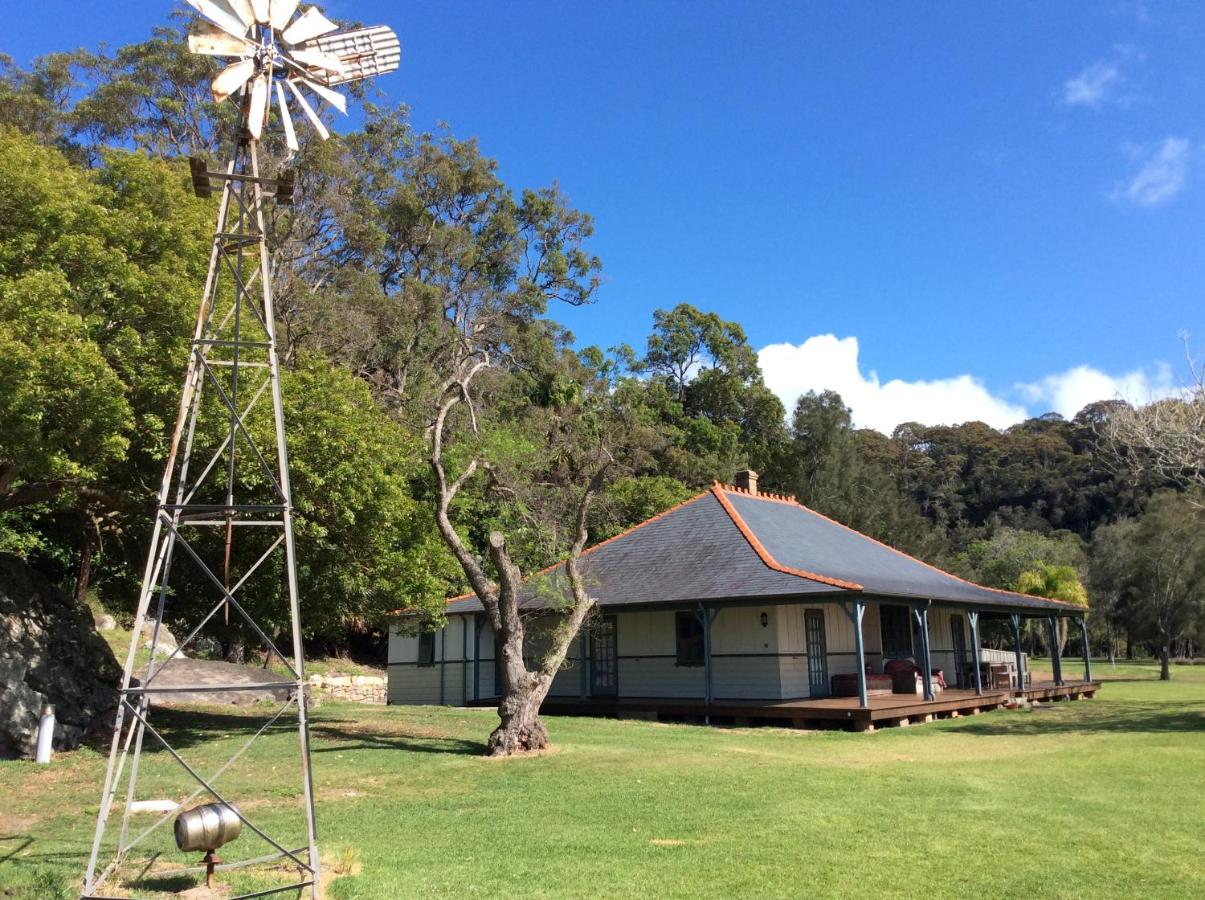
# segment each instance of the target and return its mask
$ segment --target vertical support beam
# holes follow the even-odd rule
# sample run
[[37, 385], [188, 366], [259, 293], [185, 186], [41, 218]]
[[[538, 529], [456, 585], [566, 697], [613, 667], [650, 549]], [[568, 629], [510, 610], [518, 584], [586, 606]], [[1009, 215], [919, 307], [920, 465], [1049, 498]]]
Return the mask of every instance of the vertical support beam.
[[838, 604], [850, 620], [854, 628], [855, 642], [855, 650], [859, 695], [859, 707], [864, 709], [869, 708], [866, 675], [864, 639], [862, 625], [866, 606], [865, 602], [859, 599], [853, 602], [852, 608], [848, 603], [841, 600]]
[[1079, 623], [1081, 634], [1084, 668], [1084, 676], [1085, 682], [1091, 683], [1092, 677], [1088, 629], [1085, 616], [1079, 617]]
[[1024, 689], [1024, 665], [1021, 635], [1021, 615], [1017, 613], [1011, 613], [1010, 618], [1014, 642], [1016, 674], [1016, 691], [1020, 694]]
[[711, 706], [714, 698], [713, 681], [712, 656], [711, 625], [718, 610], [710, 610], [701, 603], [698, 607], [698, 615], [703, 625], [704, 649], [705, 703], [707, 707]]
[[462, 624], [462, 705], [467, 707], [469, 695], [468, 670], [469, 630], [469, 617], [466, 615], [459, 617]]
[[920, 665], [922, 672], [923, 695], [925, 700], [930, 701], [936, 700], [932, 682], [932, 672], [928, 625], [928, 613], [929, 603], [925, 605], [914, 607], [914, 614], [918, 623], [921, 640], [921, 656]]
[[445, 705], [445, 680], [446, 658], [447, 631], [450, 623], [445, 619], [445, 624], [440, 631], [440, 650], [438, 663], [439, 669], [439, 705]]
[[853, 620], [855, 635], [855, 646], [859, 696], [859, 706], [864, 709], [869, 708], [865, 658], [865, 652], [863, 630], [863, 621], [865, 610], [865, 602], [859, 599], [853, 602]]
[[474, 614], [473, 643], [473, 701], [480, 700], [480, 635], [484, 623], [480, 614]]
[[1056, 616], [1047, 616], [1047, 624], [1049, 636], [1052, 666], [1054, 683], [1060, 686], [1064, 684], [1061, 668], [1061, 658], [1059, 650], [1059, 630]]
[[983, 694], [980, 661], [979, 611], [968, 611], [968, 619], [971, 628], [972, 660], [975, 693], [979, 696]]
[[584, 624], [579, 630], [579, 662], [580, 668], [579, 691], [579, 698], [584, 701], [588, 696], [588, 674], [587, 651], [587, 637]]

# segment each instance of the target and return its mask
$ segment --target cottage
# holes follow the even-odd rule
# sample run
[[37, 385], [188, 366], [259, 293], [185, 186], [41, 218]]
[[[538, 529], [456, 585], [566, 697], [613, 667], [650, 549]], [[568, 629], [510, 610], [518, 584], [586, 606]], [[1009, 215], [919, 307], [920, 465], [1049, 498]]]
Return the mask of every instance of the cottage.
[[[756, 472], [743, 472], [734, 486], [716, 486], [585, 552], [580, 565], [598, 608], [555, 681], [542, 711], [764, 719], [801, 724], [838, 720], [865, 731], [879, 724], [927, 721], [936, 716], [972, 714], [1016, 701], [1091, 697], [1098, 685], [1091, 678], [1084, 609], [1064, 603], [982, 587], [935, 568], [808, 509], [791, 498], [758, 492]], [[478, 600], [471, 595], [449, 601], [445, 628], [418, 636], [394, 629], [389, 640], [389, 703], [491, 704], [498, 695], [494, 637]], [[1056, 651], [1051, 682], [1033, 682], [1020, 641], [1022, 618], [1039, 617], [1052, 632], [1062, 616], [1079, 625], [1085, 649], [1083, 680], [1066, 679]], [[1015, 647], [1007, 651], [981, 649], [980, 618], [999, 617], [1010, 624]], [[533, 579], [525, 603], [537, 616], [546, 595], [535, 586], [558, 575], [558, 566]]]

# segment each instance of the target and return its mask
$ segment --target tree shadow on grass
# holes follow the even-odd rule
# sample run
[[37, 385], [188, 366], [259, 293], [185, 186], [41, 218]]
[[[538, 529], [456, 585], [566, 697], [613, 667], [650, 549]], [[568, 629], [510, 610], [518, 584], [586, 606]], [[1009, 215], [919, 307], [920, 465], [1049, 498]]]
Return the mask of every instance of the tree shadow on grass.
[[[209, 742], [235, 736], [249, 737], [260, 729], [279, 709], [280, 705], [265, 705], [241, 708], [249, 711], [241, 714], [225, 713], [208, 708], [170, 707], [154, 707], [147, 718], [150, 726], [178, 751]], [[296, 728], [296, 712], [288, 709], [264, 735]], [[89, 742], [93, 749], [107, 755], [112, 735], [111, 730], [93, 734]], [[148, 732], [143, 744], [143, 753], [165, 752], [161, 744]], [[127, 716], [127, 727], [133, 717]]]
[[[337, 746], [312, 748], [313, 753], [358, 749], [365, 750], [396, 750], [410, 752], [463, 755], [484, 755], [486, 748], [485, 742], [458, 738], [449, 735], [397, 732], [376, 733], [357, 720], [345, 717], [311, 719], [310, 734], [318, 739], [336, 742]], [[209, 708], [163, 707], [152, 711], [149, 722], [177, 752], [218, 740], [234, 737], [250, 738], [275, 713], [279, 706], [265, 705], [250, 712], [226, 713]], [[295, 712], [287, 711], [264, 735], [296, 730]], [[143, 746], [143, 754], [167, 753], [161, 744], [148, 734]], [[100, 750], [107, 750], [107, 737], [104, 746], [97, 745]]]
[[352, 750], [394, 750], [408, 752], [459, 755], [484, 755], [487, 748], [485, 742], [448, 736], [366, 733], [361, 727], [351, 730], [339, 727], [341, 720], [327, 720], [311, 725], [311, 733], [326, 740], [337, 741], [337, 746], [315, 748], [312, 753], [341, 752]]
[[[0, 865], [15, 857], [34, 843], [34, 839], [27, 834], [20, 833], [9, 835], [0, 835]], [[3, 846], [9, 844], [13, 845], [11, 847]]]
[[1083, 733], [1184, 733], [1205, 732], [1205, 713], [1180, 708], [1169, 709], [1162, 705], [1130, 705], [1110, 704], [1107, 709], [1084, 711], [1067, 704], [1058, 704], [1004, 717], [988, 716], [966, 722], [959, 730], [963, 733], [982, 736]]

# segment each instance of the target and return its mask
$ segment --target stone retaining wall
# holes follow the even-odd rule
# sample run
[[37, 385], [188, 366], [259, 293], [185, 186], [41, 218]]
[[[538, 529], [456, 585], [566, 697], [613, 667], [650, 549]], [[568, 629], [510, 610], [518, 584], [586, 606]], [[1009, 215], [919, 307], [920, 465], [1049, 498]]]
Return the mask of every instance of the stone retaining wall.
[[322, 697], [331, 699], [370, 704], [385, 705], [387, 694], [386, 678], [378, 676], [364, 676], [318, 675], [310, 675], [308, 681], [312, 690]]

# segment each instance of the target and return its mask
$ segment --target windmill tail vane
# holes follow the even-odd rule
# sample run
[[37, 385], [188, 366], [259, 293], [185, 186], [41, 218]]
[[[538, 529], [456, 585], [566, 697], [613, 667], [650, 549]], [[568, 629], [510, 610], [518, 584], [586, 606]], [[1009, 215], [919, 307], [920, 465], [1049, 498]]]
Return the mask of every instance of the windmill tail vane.
[[189, 49], [194, 53], [231, 60], [211, 83], [214, 99], [220, 102], [243, 90], [246, 128], [252, 139], [260, 139], [274, 102], [290, 152], [300, 150], [290, 104], [299, 108], [323, 140], [330, 134], [306, 92], [346, 114], [346, 98], [332, 88], [392, 71], [400, 64], [400, 44], [395, 33], [385, 25], [342, 32], [314, 6], [298, 14], [299, 0], [186, 0], [203, 17], [189, 36]]
[[[239, 96], [242, 114], [228, 164], [216, 172], [202, 159], [190, 159], [193, 189], [200, 197], [221, 190], [213, 241], [141, 581], [131, 642], [123, 670], [100, 804], [81, 897], [94, 900], [154, 889], [197, 871], [231, 880], [231, 900], [280, 894], [318, 898], [321, 879], [315, 822], [297, 558], [268, 231], [269, 203], [292, 203], [293, 171], [268, 176], [260, 170], [260, 141], [274, 108], [291, 154], [300, 150], [291, 109], [300, 109], [323, 140], [330, 135], [313, 103], [327, 103], [345, 113], [347, 100], [335, 87], [393, 71], [401, 61], [398, 37], [386, 26], [341, 31], [315, 7], [299, 10], [299, 0], [186, 0], [201, 15], [187, 38], [191, 52], [227, 60], [211, 84], [216, 101]], [[208, 742], [194, 726], [158, 722], [160, 704], [190, 700], [254, 703], [267, 697], [274, 698], [261, 726], [227, 758], [228, 733]], [[222, 640], [255, 641], [274, 673], [252, 679], [243, 671], [198, 673], [179, 658], [213, 633], [205, 629], [220, 628]], [[253, 778], [233, 778], [230, 773], [276, 769], [288, 730], [295, 732], [297, 768], [278, 777], [296, 778], [293, 803]], [[166, 846], [164, 825], [175, 816], [176, 850], [206, 853], [201, 865], [187, 870]], [[254, 612], [271, 608], [280, 624], [287, 604], [287, 628], [262, 628]], [[177, 646], [166, 640], [166, 625], [184, 622], [194, 628]], [[277, 741], [274, 757], [255, 758], [261, 739]], [[170, 811], [148, 825], [142, 813], [165, 802]], [[139, 655], [148, 632], [149, 661]], [[264, 707], [250, 707], [246, 723]], [[145, 757], [144, 742], [157, 752]], [[223, 861], [213, 855], [224, 844]]]

